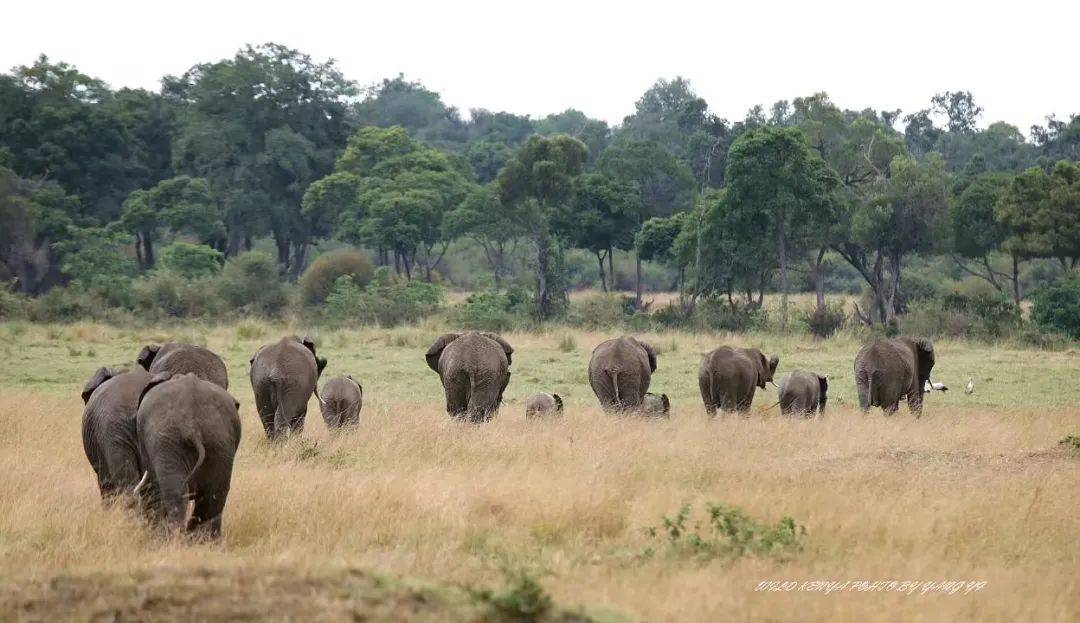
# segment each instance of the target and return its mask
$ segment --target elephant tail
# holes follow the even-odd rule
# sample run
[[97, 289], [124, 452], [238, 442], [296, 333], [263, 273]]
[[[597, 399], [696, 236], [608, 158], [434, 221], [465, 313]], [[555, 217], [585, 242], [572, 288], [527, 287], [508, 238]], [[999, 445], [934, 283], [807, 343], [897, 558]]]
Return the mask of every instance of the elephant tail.
[[275, 408], [273, 429], [275, 437], [284, 434], [288, 431], [290, 420], [288, 415], [285, 410], [284, 391], [284, 380], [275, 378], [271, 380]]
[[612, 383], [614, 398], [614, 402], [617, 409], [623, 409], [622, 400], [620, 394], [618, 382], [618, 369], [611, 372]]
[[196, 452], [196, 460], [194, 465], [187, 477], [187, 483], [189, 490], [194, 476], [198, 471], [205, 460], [206, 454], [205, 447], [200, 436], [197, 432], [196, 435], [192, 441]]

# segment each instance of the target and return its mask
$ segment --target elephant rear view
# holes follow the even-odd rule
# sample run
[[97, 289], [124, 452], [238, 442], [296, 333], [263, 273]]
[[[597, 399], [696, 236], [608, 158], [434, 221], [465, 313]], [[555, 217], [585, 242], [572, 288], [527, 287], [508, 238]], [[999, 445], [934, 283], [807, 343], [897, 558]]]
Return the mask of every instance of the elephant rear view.
[[[145, 473], [137, 489], [151, 516], [164, 519], [167, 527], [174, 531], [184, 530], [212, 538], [220, 537], [223, 512], [230, 488], [234, 458], [242, 435], [237, 401], [225, 390], [192, 374], [174, 375], [163, 373], [152, 378], [140, 398], [137, 417], [137, 429], [140, 457]], [[193, 502], [189, 516], [189, 499]]]
[[723, 346], [712, 351], [705, 356], [699, 369], [699, 387], [707, 413], [714, 417], [718, 408], [723, 411], [749, 412], [757, 388], [765, 389], [767, 383], [773, 380], [779, 361], [778, 357], [767, 358], [758, 348], [735, 348]]
[[651, 375], [657, 368], [657, 356], [653, 347], [630, 336], [622, 336], [601, 343], [593, 350], [588, 369], [590, 384], [602, 407], [609, 411], [640, 410], [651, 381]]
[[119, 495], [132, 492], [142, 476], [142, 469], [138, 451], [136, 417], [140, 396], [151, 379], [151, 375], [141, 368], [116, 374], [104, 367], [98, 370], [85, 387], [81, 395], [85, 404], [82, 422], [82, 434], [84, 451], [97, 477], [99, 490], [104, 501], [108, 501]]
[[930, 339], [902, 337], [893, 339], [882, 339], [863, 346], [857, 354], [854, 365], [855, 378], [859, 399], [860, 409], [865, 413], [872, 406], [881, 407], [886, 414], [892, 414], [898, 409], [900, 400], [906, 398], [910, 410], [918, 416], [922, 414], [923, 388], [930, 379], [931, 371], [935, 363], [934, 347]]
[[463, 333], [447, 333], [438, 338], [424, 355], [428, 366], [439, 375], [445, 394], [448, 413], [453, 417], [464, 418], [476, 423], [490, 420], [498, 409], [510, 378], [511, 355], [515, 351], [510, 344], [495, 333], [470, 331]]
[[151, 344], [144, 347], [137, 358], [137, 362], [153, 376], [166, 372], [175, 375], [192, 373], [204, 380], [214, 383], [227, 390], [228, 386], [227, 368], [222, 358], [207, 348], [173, 341], [160, 345]]
[[781, 380], [778, 387], [780, 411], [783, 415], [811, 417], [816, 414], [823, 414], [827, 401], [828, 382], [826, 377], [814, 373], [796, 370]]
[[326, 359], [317, 357], [314, 340], [287, 335], [275, 343], [261, 347], [251, 359], [250, 377], [259, 416], [268, 438], [277, 439], [294, 431], [299, 432], [303, 429], [309, 400], [316, 391], [318, 379], [327, 363]]

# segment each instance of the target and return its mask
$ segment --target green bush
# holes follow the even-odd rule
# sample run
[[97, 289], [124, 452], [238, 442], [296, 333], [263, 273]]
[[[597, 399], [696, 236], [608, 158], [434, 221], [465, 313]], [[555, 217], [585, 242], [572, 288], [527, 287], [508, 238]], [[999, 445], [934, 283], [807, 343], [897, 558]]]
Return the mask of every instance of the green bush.
[[389, 327], [407, 323], [414, 323], [437, 312], [442, 305], [443, 295], [441, 286], [415, 281], [402, 282], [394, 278], [387, 267], [380, 267], [375, 273], [373, 281], [362, 291], [348, 275], [338, 277], [323, 307], [323, 313], [327, 320], [338, 324], [353, 323]]
[[899, 318], [901, 333], [925, 335], [933, 337], [958, 337], [994, 339], [1019, 335], [1022, 325], [1021, 310], [1006, 296], [993, 289], [978, 288], [958, 290], [945, 294], [936, 300], [921, 301], [912, 306], [907, 313]]
[[206, 245], [199, 245], [182, 242], [176, 242], [162, 249], [160, 256], [160, 267], [178, 276], [188, 279], [213, 276], [219, 273], [225, 258], [222, 253]]
[[133, 282], [133, 300], [136, 311], [141, 315], [157, 319], [164, 318], [188, 318], [205, 317], [218, 314], [222, 311], [221, 299], [216, 291], [218, 287], [217, 281], [211, 278], [191, 279], [167, 269], [158, 269]]
[[288, 307], [288, 291], [285, 284], [280, 279], [276, 262], [272, 256], [264, 252], [253, 251], [234, 256], [225, 265], [217, 282], [219, 296], [228, 305], [230, 309], [252, 314], [270, 316], [280, 316]]
[[[789, 517], [785, 517], [775, 524], [770, 525], [751, 517], [738, 507], [716, 503], [706, 503], [707, 518], [704, 524], [700, 521], [691, 522], [692, 506], [684, 505], [674, 517], [662, 517], [661, 526], [647, 528], [646, 532], [651, 538], [666, 537], [670, 555], [695, 559], [701, 562], [717, 559], [734, 559], [749, 555], [768, 556], [784, 559], [802, 550], [806, 529]], [[650, 548], [647, 552], [651, 556], [655, 550]]]
[[373, 274], [373, 268], [371, 263], [363, 253], [353, 250], [343, 249], [324, 254], [317, 258], [302, 275], [298, 283], [301, 300], [305, 305], [317, 306], [325, 302], [340, 276], [349, 276], [356, 287], [363, 288], [370, 284]]
[[1062, 333], [1074, 339], [1080, 339], [1080, 277], [1074, 277], [1053, 284], [1040, 290], [1034, 298], [1031, 316], [1033, 321], [1044, 331]]
[[470, 295], [464, 303], [454, 309], [449, 318], [450, 323], [458, 328], [495, 331], [509, 331], [528, 323], [526, 310], [529, 304], [520, 291], [499, 292], [485, 291]]
[[622, 326], [633, 314], [633, 298], [617, 294], [599, 294], [599, 295], [584, 297], [571, 301], [565, 320], [568, 325], [587, 328], [600, 328]]
[[496, 610], [498, 614], [510, 620], [529, 621], [536, 621], [542, 619], [552, 608], [554, 604], [552, 597], [547, 593], [537, 579], [526, 571], [520, 570], [516, 572], [506, 571], [507, 580], [506, 587], [499, 591], [483, 591], [479, 593], [480, 598], [489, 603]]
[[768, 313], [762, 308], [753, 309], [737, 301], [733, 308], [729, 302], [718, 297], [708, 297], [697, 304], [693, 314], [693, 321], [695, 325], [703, 329], [718, 331], [741, 332], [766, 329], [768, 325]]
[[130, 323], [132, 319], [129, 311], [114, 305], [97, 291], [73, 285], [73, 286], [53, 288], [43, 295], [29, 300], [26, 309], [27, 319], [36, 322], [63, 323], [90, 320], [114, 323]]
[[0, 289], [0, 320], [12, 320], [25, 319], [27, 315], [27, 309], [30, 302], [24, 296], [11, 292], [6, 289]]
[[827, 303], [824, 308], [818, 308], [816, 304], [808, 308], [796, 311], [796, 320], [806, 326], [811, 334], [821, 338], [828, 338], [844, 327], [847, 321], [847, 316], [842, 303]]

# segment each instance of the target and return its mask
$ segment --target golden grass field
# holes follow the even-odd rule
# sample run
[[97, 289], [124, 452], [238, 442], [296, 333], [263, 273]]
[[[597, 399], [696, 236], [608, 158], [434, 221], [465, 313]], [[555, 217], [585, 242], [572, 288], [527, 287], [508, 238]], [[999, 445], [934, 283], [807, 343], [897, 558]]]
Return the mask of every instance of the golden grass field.
[[[560, 607], [599, 619], [657, 621], [775, 620], [844, 621], [1000, 620], [1077, 621], [1080, 613], [1080, 451], [1059, 443], [1067, 434], [1080, 435], [1080, 352], [1021, 351], [964, 342], [938, 342], [936, 377], [954, 390], [928, 397], [924, 418], [858, 413], [850, 366], [859, 343], [845, 336], [822, 342], [804, 336], [645, 334], [661, 354], [652, 390], [669, 394], [674, 408], [669, 422], [618, 418], [601, 413], [585, 379], [589, 352], [608, 335], [574, 330], [504, 334], [517, 350], [506, 403], [496, 420], [480, 427], [448, 421], [437, 376], [425, 366], [423, 354], [439, 327], [316, 332], [329, 374], [352, 373], [363, 382], [366, 396], [360, 429], [343, 435], [328, 435], [313, 399], [305, 432], [279, 446], [268, 445], [256, 419], [246, 362], [259, 345], [305, 328], [246, 323], [213, 328], [120, 329], [100, 326], [0, 324], [0, 620], [218, 618], [364, 620], [489, 620], [494, 613], [475, 599], [475, 590], [502, 587], [506, 569], [536, 576]], [[163, 539], [123, 510], [103, 508], [80, 442], [81, 389], [96, 367], [130, 365], [142, 344], [174, 337], [206, 344], [226, 358], [245, 429], [219, 544], [198, 544]], [[751, 418], [705, 419], [695, 379], [699, 357], [719, 344], [757, 345], [781, 358], [779, 375], [799, 367], [829, 374], [832, 384], [828, 415], [822, 420], [788, 421], [776, 415], [774, 389], [759, 393]], [[724, 557], [702, 561], [675, 552], [645, 530], [689, 503], [700, 513], [707, 501], [729, 503], [770, 524], [787, 515], [806, 528], [803, 550], [787, 556]], [[986, 581], [981, 590], [951, 594], [841, 591], [832, 593], [755, 591], [766, 580]], [[558, 391], [567, 401], [567, 416], [559, 423], [524, 422], [524, 399], [535, 391]], [[976, 380], [973, 396], [961, 391], [970, 376]]]

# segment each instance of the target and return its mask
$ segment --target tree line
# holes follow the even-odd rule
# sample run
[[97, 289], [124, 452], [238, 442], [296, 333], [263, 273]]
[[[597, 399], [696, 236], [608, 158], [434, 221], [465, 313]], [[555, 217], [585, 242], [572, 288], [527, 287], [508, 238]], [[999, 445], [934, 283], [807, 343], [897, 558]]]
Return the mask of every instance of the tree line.
[[73, 281], [118, 278], [115, 257], [131, 255], [140, 271], [154, 270], [162, 242], [184, 239], [232, 258], [269, 239], [283, 277], [294, 281], [310, 262], [309, 252], [321, 241], [334, 240], [364, 248], [404, 279], [433, 280], [452, 242], [467, 241], [481, 250], [496, 289], [505, 287], [511, 255], [527, 249], [535, 314], [542, 318], [558, 315], [567, 303], [563, 253], [572, 247], [592, 253], [601, 287], [614, 286], [614, 251], [633, 251], [637, 278], [635, 306], [642, 307], [642, 261], [660, 263], [674, 270], [687, 314], [704, 297], [720, 297], [732, 306], [757, 307], [768, 289], [788, 294], [793, 270], [813, 275], [819, 310], [824, 308], [829, 261], [836, 258], [856, 270], [872, 297], [858, 317], [867, 324], [893, 325], [904, 308], [903, 267], [914, 254], [938, 254], [1018, 303], [1026, 296], [1020, 275], [1025, 262], [1049, 258], [1072, 274], [1080, 256], [1080, 115], [1029, 128], [1030, 138], [1004, 121], [979, 128], [982, 110], [966, 90], [936, 94], [924, 110], [845, 110], [821, 93], [751, 109], [741, 121], [718, 118], [685, 78], [659, 79], [615, 128], [574, 109], [540, 118], [476, 109], [464, 115], [421, 84], [398, 76], [361, 89], [334, 65], [277, 44], [244, 47], [231, 58], [194, 65], [181, 76], [165, 76], [158, 91], [117, 88], [45, 56], [0, 76], [0, 276], [31, 296]]

